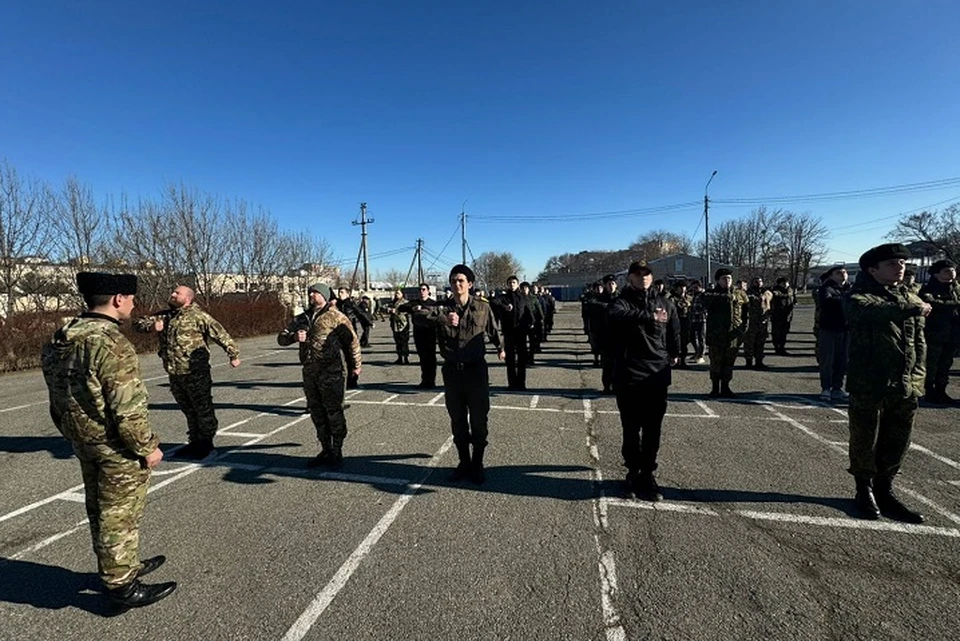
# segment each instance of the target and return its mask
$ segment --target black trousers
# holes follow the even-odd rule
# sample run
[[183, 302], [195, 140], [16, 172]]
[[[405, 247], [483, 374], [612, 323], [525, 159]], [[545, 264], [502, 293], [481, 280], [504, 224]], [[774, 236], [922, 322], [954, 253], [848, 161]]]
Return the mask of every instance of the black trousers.
[[791, 322], [789, 317], [785, 317], [771, 316], [772, 338], [772, 344], [776, 350], [780, 350], [784, 349], [790, 329]]
[[526, 377], [526, 367], [528, 356], [526, 340], [526, 332], [522, 330], [508, 330], [503, 333], [508, 386], [512, 388], [525, 386]]
[[488, 426], [487, 428], [490, 405], [488, 371], [487, 364], [482, 361], [459, 368], [456, 364], [444, 363], [442, 370], [445, 394], [445, 403], [451, 422], [451, 427], [455, 445], [459, 447], [473, 444], [475, 448], [483, 448], [487, 445]]
[[615, 388], [617, 403], [620, 414], [623, 435], [622, 444], [622, 453], [625, 467], [631, 472], [654, 472], [657, 468], [657, 457], [660, 446], [662, 425], [667, 406], [667, 391], [668, 387], [664, 381], [658, 379], [635, 382], [617, 382]]
[[421, 371], [421, 383], [425, 385], [434, 386], [436, 382], [437, 356], [437, 346], [436, 333], [433, 328], [418, 328], [415, 326], [413, 332], [415, 346], [418, 357]]

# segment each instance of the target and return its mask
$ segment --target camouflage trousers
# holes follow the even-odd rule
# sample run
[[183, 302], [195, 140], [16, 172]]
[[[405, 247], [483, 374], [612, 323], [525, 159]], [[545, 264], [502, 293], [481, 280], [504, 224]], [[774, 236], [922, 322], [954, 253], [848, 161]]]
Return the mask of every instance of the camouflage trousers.
[[303, 387], [311, 419], [315, 427], [318, 440], [324, 449], [341, 446], [347, 434], [347, 428], [343, 406], [346, 382], [346, 375], [342, 369], [331, 367], [324, 368], [306, 367], [303, 370]]
[[710, 376], [711, 380], [729, 381], [732, 380], [734, 366], [739, 350], [739, 341], [730, 341], [732, 342], [714, 343], [708, 344], [709, 366]]
[[938, 391], [943, 392], [947, 387], [957, 345], [948, 337], [944, 339], [933, 335], [927, 335], [926, 369], [925, 387], [928, 393]]
[[218, 428], [218, 422], [215, 414], [212, 396], [212, 382], [209, 368], [203, 368], [186, 374], [169, 376], [171, 392], [187, 420], [187, 433], [189, 442], [194, 442], [200, 440], [213, 440]]
[[768, 323], [756, 323], [751, 322], [747, 331], [744, 337], [744, 357], [762, 359], [764, 356], [764, 348], [768, 335]]
[[888, 397], [877, 398], [851, 395], [849, 401], [849, 443], [850, 473], [859, 478], [890, 478], [897, 474], [910, 443], [910, 437], [918, 403], [916, 398]]
[[142, 468], [140, 460], [126, 457], [110, 446], [73, 443], [73, 449], [80, 462], [85, 492], [85, 504], [95, 553], [97, 557], [99, 578], [107, 589], [122, 587], [134, 580], [141, 567], [139, 559], [139, 528], [145, 505], [151, 470]]
[[408, 357], [410, 352], [409, 348], [410, 330], [408, 325], [402, 331], [393, 331], [393, 336], [395, 344], [396, 352], [400, 357]]

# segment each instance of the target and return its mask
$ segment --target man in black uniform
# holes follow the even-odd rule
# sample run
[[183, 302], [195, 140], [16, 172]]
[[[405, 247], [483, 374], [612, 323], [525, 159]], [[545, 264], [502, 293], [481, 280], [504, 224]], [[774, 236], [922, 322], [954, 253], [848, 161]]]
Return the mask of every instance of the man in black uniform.
[[449, 278], [453, 296], [429, 310], [422, 309], [416, 313], [437, 328], [440, 350], [444, 360], [442, 370], [445, 394], [445, 404], [450, 417], [454, 441], [459, 455], [459, 464], [450, 477], [454, 482], [469, 476], [472, 483], [481, 484], [485, 481], [483, 461], [487, 440], [487, 419], [490, 407], [488, 368], [484, 356], [485, 349], [484, 336], [497, 350], [499, 360], [505, 358], [490, 305], [469, 294], [475, 280], [473, 271], [465, 265], [457, 265], [452, 268]]
[[492, 300], [492, 307], [500, 323], [505, 348], [508, 386], [509, 390], [524, 390], [527, 360], [527, 337], [530, 329], [533, 325], [533, 316], [527, 298], [520, 292], [518, 278], [510, 275], [506, 284], [506, 292]]
[[400, 306], [399, 311], [412, 313], [411, 318], [413, 326], [413, 337], [421, 371], [421, 381], [417, 387], [424, 389], [433, 389], [436, 385], [437, 353], [437, 333], [435, 324], [431, 322], [423, 315], [414, 312], [428, 311], [438, 305], [437, 301], [430, 297], [430, 286], [422, 282], [419, 286], [419, 299]]
[[796, 295], [787, 278], [781, 277], [777, 279], [775, 287], [771, 291], [773, 297], [771, 305], [772, 343], [776, 355], [788, 356], [785, 346], [792, 322], [793, 312], [796, 302]]
[[603, 292], [587, 302], [588, 314], [590, 329], [590, 341], [595, 357], [595, 366], [598, 355], [602, 371], [603, 394], [613, 394], [613, 363], [614, 357], [607, 316], [609, 306], [615, 299], [617, 295], [617, 283], [614, 275], [609, 274], [603, 277], [602, 286]]
[[654, 474], [661, 437], [661, 427], [667, 407], [667, 393], [671, 380], [671, 366], [676, 365], [680, 351], [680, 323], [674, 304], [653, 286], [653, 274], [646, 265], [634, 261], [628, 269], [628, 285], [609, 306], [609, 322], [612, 341], [617, 354], [614, 378], [617, 401], [623, 431], [622, 452], [627, 473], [626, 482], [628, 492], [646, 500], [655, 501], [662, 499]]

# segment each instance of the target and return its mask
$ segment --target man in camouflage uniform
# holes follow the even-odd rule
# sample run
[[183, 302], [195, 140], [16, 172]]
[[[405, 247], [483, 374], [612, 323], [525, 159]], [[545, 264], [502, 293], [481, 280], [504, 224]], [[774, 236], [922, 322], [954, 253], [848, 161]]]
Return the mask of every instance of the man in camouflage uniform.
[[918, 295], [921, 289], [921, 285], [916, 282], [916, 268], [908, 265], [904, 274], [903, 285], [912, 293]]
[[925, 318], [933, 308], [902, 285], [906, 259], [911, 255], [902, 244], [884, 244], [869, 250], [858, 259], [861, 270], [849, 296], [847, 317], [850, 336], [848, 380], [850, 439], [849, 443], [850, 471], [856, 481], [856, 504], [863, 518], [878, 519], [881, 514], [898, 521], [917, 523], [924, 521], [922, 515], [906, 507], [893, 493], [893, 480], [899, 471], [908, 448], [914, 419], [924, 384], [926, 347], [923, 329]]
[[488, 417], [490, 406], [488, 369], [485, 359], [485, 338], [497, 349], [499, 361], [506, 358], [490, 304], [469, 295], [475, 279], [473, 271], [465, 265], [456, 265], [451, 269], [449, 280], [453, 289], [452, 296], [435, 307], [419, 309], [416, 313], [425, 321], [437, 328], [440, 350], [444, 360], [442, 371], [445, 394], [445, 403], [451, 422], [454, 443], [458, 451], [459, 463], [449, 478], [454, 482], [468, 477], [474, 484], [482, 484], [485, 480], [483, 462], [488, 433]]
[[957, 273], [956, 264], [950, 260], [940, 260], [933, 263], [929, 268], [930, 280], [920, 291], [919, 296], [932, 306], [932, 311], [926, 321], [925, 334], [927, 347], [925, 393], [925, 399], [930, 403], [951, 404], [955, 401], [946, 392], [955, 352], [960, 343], [960, 284], [956, 282]]
[[679, 353], [679, 360], [675, 367], [682, 368], [687, 368], [688, 345], [691, 339], [691, 316], [690, 314], [693, 303], [693, 296], [687, 293], [687, 282], [684, 280], [680, 280], [675, 283], [673, 294], [669, 300], [674, 304], [679, 321], [679, 336], [680, 340]]
[[786, 343], [793, 317], [793, 312], [796, 302], [796, 294], [786, 277], [780, 277], [771, 291], [773, 298], [771, 302], [771, 318], [772, 340], [775, 354], [782, 356], [789, 356], [785, 348]]
[[55, 426], [71, 443], [80, 462], [85, 494], [85, 502], [100, 579], [112, 603], [121, 608], [146, 606], [172, 594], [177, 583], [143, 584], [138, 579], [161, 566], [166, 558], [159, 556], [140, 562], [139, 557], [139, 532], [151, 471], [163, 458], [158, 439], [149, 425], [147, 392], [139, 374], [139, 363], [135, 350], [119, 329], [121, 322], [129, 319], [133, 309], [137, 283], [136, 276], [83, 272], [77, 274], [77, 285], [89, 311], [70, 321], [56, 332], [42, 352], [42, 367], [49, 394], [49, 410]]
[[397, 355], [397, 359], [394, 364], [409, 364], [410, 317], [407, 312], [401, 310], [401, 306], [405, 305], [408, 301], [406, 300], [402, 291], [398, 289], [394, 293], [394, 298], [388, 308], [389, 320], [396, 348]]
[[765, 369], [769, 368], [763, 363], [765, 345], [768, 335], [769, 321], [771, 314], [772, 293], [763, 286], [763, 278], [756, 277], [751, 280], [751, 284], [747, 292], [749, 321], [744, 343], [744, 350], [745, 364], [747, 368]]
[[240, 366], [239, 349], [222, 325], [195, 303], [195, 294], [191, 288], [181, 285], [174, 289], [169, 298], [169, 309], [137, 319], [133, 324], [135, 330], [143, 333], [156, 332], [159, 338], [158, 353], [169, 376], [171, 392], [187, 420], [188, 443], [175, 454], [179, 459], [202, 460], [214, 452], [213, 440], [218, 428], [218, 423], [213, 406], [209, 343], [213, 341], [226, 351], [232, 367]]
[[359, 376], [361, 369], [361, 351], [358, 338], [348, 318], [329, 302], [333, 295], [330, 287], [322, 283], [315, 283], [308, 288], [310, 308], [297, 316], [277, 337], [278, 344], [283, 347], [298, 342], [304, 391], [308, 408], [321, 448], [320, 453], [308, 462], [308, 468], [326, 465], [336, 468], [342, 467], [342, 446], [347, 434], [347, 427], [343, 408], [347, 373]]
[[729, 269], [721, 268], [716, 271], [715, 278], [716, 284], [715, 288], [704, 293], [704, 307], [707, 313], [706, 343], [708, 347], [710, 363], [710, 375], [712, 384], [711, 397], [735, 398], [736, 394], [730, 388], [734, 366], [740, 345], [746, 330], [747, 318], [746, 308], [748, 303], [747, 295], [742, 289], [732, 286], [732, 273]]

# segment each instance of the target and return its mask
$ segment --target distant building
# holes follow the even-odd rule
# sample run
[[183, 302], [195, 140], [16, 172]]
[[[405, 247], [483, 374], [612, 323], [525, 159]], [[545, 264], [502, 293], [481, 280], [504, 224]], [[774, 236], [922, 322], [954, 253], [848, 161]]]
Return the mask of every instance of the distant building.
[[711, 273], [707, 273], [706, 259], [681, 252], [649, 261], [647, 264], [653, 272], [654, 278], [672, 282], [672, 281], [685, 280], [690, 281], [697, 280], [703, 283], [713, 282], [716, 270], [722, 268], [730, 269], [736, 279], [738, 268], [733, 266], [711, 261], [710, 267]]

